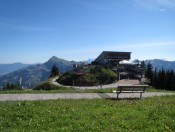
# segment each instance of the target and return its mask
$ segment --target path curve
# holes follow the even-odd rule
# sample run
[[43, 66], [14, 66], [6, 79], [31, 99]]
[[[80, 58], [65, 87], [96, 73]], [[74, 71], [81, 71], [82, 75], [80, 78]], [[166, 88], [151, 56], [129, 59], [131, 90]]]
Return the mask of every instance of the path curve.
[[131, 85], [137, 84], [141, 83], [137, 80], [132, 80], [124, 79], [114, 83], [105, 85], [91, 86], [80, 86], [82, 87], [78, 86], [67, 86], [59, 84], [56, 80], [59, 78], [57, 77], [53, 79], [52, 78], [52, 82], [54, 85], [67, 87], [70, 88], [83, 89], [81, 90], [92, 89], [96, 89], [111, 88], [116, 88], [117, 86], [122, 84], [123, 85]]
[[52, 79], [52, 84], [59, 86], [60, 86], [62, 85], [58, 83], [57, 80], [59, 77], [54, 77], [56, 78]]

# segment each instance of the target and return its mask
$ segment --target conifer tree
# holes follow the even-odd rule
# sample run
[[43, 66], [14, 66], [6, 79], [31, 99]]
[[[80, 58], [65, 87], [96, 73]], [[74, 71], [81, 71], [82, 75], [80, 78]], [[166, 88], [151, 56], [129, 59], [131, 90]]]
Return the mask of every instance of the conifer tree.
[[175, 90], [175, 74], [173, 70], [171, 70], [171, 71], [170, 75], [171, 73], [170, 86], [170, 90]]
[[168, 90], [175, 90], [175, 74], [173, 70], [169, 71], [168, 79], [169, 79], [167, 83], [168, 83]]
[[158, 74], [157, 87], [160, 89], [165, 89], [165, 71], [162, 67], [162, 71], [161, 69]]
[[146, 68], [145, 61], [141, 61], [141, 67], [144, 71]]
[[149, 85], [151, 85], [157, 89], [170, 90], [175, 90], [175, 72], [172, 70], [167, 70], [167, 71], [163, 68], [157, 72], [157, 70], [155, 67], [154, 73], [152, 69], [154, 68], [152, 66], [149, 62], [146, 67], [145, 74], [145, 75], [149, 80], [149, 82], [150, 80]]
[[50, 77], [53, 77], [59, 75], [59, 68], [54, 64], [51, 71]]
[[157, 77], [158, 79], [157, 75], [158, 77], [157, 72], [157, 68], [155, 68], [154, 73], [153, 81], [153, 85], [156, 89], [157, 87]]
[[149, 80], [150, 81], [149, 85], [153, 85], [153, 75], [154, 75], [153, 71], [153, 67], [151, 63], [149, 62], [147, 65], [145, 73], [145, 75]]

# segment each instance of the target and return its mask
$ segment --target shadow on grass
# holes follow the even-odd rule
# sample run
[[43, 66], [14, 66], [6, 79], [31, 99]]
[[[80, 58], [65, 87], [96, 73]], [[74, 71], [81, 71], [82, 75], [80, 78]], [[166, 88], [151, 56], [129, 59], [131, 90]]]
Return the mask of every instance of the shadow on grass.
[[124, 100], [140, 100], [140, 98], [121, 98], [111, 97], [108, 95], [104, 93], [97, 93], [101, 98], [111, 100], [117, 101]]
[[132, 101], [135, 100], [133, 101], [138, 100], [142, 100], [139, 98], [104, 98], [107, 99], [115, 101], [122, 101], [123, 100]]

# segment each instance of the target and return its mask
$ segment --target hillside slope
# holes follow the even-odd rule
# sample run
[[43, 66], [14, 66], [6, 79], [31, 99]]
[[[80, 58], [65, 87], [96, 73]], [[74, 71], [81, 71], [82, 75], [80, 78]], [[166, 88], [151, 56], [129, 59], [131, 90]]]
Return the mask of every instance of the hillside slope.
[[35, 65], [29, 66], [27, 67], [16, 71], [2, 76], [0, 78], [0, 86], [3, 85], [5, 85], [7, 82], [16, 83], [22, 78], [22, 85], [25, 86], [31, 86], [35, 85], [40, 82], [45, 80], [49, 77], [51, 69], [54, 64], [59, 68], [60, 72], [64, 72], [67, 71], [72, 70], [72, 65], [76, 63], [79, 64], [82, 62], [69, 61], [55, 57], [54, 55], [52, 58], [51, 58], [46, 62], [42, 64]]

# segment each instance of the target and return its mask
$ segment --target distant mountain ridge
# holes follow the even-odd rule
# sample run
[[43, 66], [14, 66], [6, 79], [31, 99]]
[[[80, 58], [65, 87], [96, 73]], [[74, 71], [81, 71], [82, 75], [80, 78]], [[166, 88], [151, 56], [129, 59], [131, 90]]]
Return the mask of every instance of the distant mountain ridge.
[[28, 67], [20, 69], [11, 73], [1, 76], [0, 77], [0, 86], [3, 85], [4, 85], [8, 82], [15, 83], [17, 83], [21, 77], [22, 79], [22, 85], [25, 86], [31, 86], [35, 85], [40, 82], [45, 80], [50, 76], [50, 72], [52, 67], [54, 64], [59, 68], [60, 72], [63, 72], [68, 71], [73, 69], [73, 64], [82, 64], [83, 62], [68, 61], [63, 59], [58, 58], [54, 56], [51, 58], [46, 62], [42, 64], [28, 66]]
[[95, 59], [88, 58], [90, 59], [84, 61], [82, 62], [86, 62], [89, 63], [89, 64], [95, 60]]
[[[14, 72], [15, 71], [32, 65], [38, 65], [36, 64], [31, 64], [17, 63], [13, 63], [11, 64], [0, 64], [0, 76], [10, 73]], [[59, 58], [58, 58], [54, 56], [49, 60], [53, 62], [55, 61], [58, 61]], [[81, 62], [84, 63], [82, 62], [86, 63], [90, 63], [95, 59], [89, 59]], [[60, 59], [60, 63], [62, 60], [62, 63], [67, 60], [61, 59]], [[46, 62], [47, 64], [45, 64], [49, 67], [52, 67], [47, 65], [49, 64], [48, 63], [50, 62]], [[75, 63], [77, 62], [73, 61], [71, 61]], [[52, 65], [54, 63], [50, 64]], [[67, 69], [62, 69], [65, 70]]]
[[0, 64], [0, 75], [4, 75], [15, 71], [19, 69], [24, 68], [33, 64], [28, 64], [18, 63], [14, 63], [12, 64]]
[[175, 71], [175, 61], [170, 61], [158, 59], [153, 59], [151, 60], [145, 60], [146, 63], [150, 63], [149, 62], [153, 65], [153, 67], [158, 69], [156, 70], [161, 70], [163, 68], [165, 70], [171, 70]]

